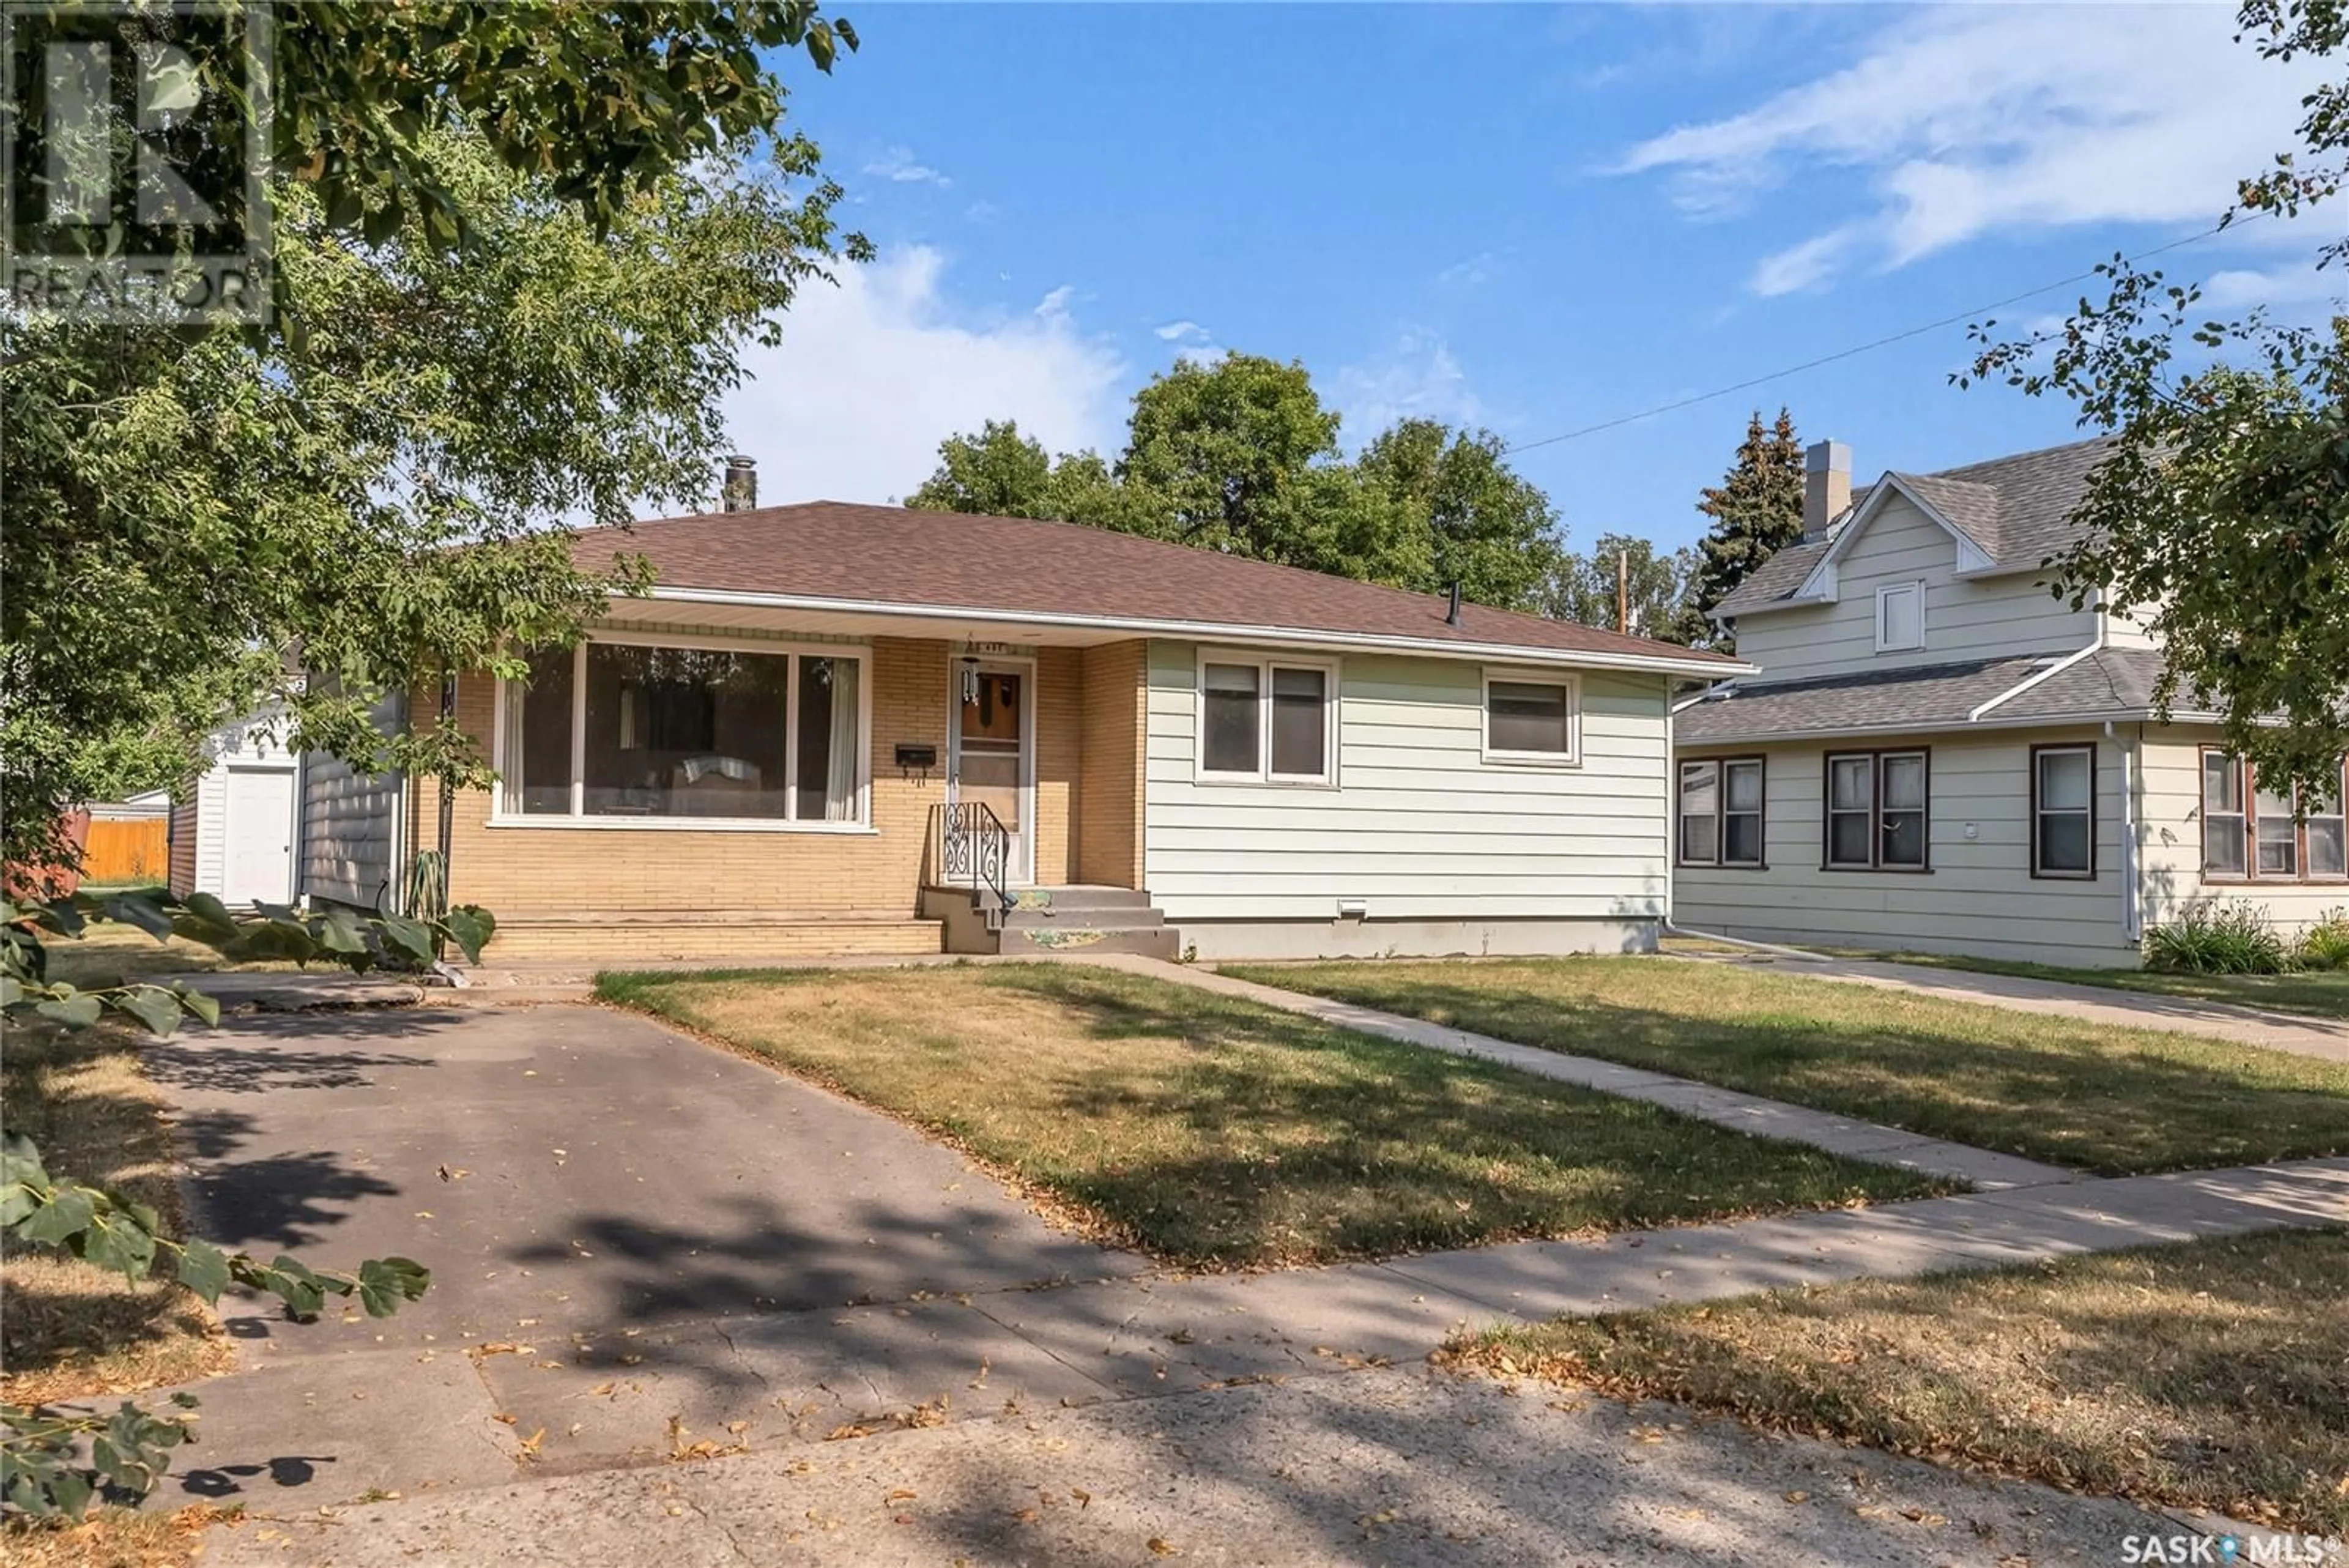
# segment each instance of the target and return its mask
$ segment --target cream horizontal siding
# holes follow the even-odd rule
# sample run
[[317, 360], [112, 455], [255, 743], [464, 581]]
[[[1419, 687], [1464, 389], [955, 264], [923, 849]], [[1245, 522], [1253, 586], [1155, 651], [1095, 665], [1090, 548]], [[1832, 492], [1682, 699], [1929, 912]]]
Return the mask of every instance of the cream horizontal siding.
[[[1837, 566], [1838, 595], [1837, 603], [1742, 618], [1737, 628], [1737, 654], [1763, 667], [1762, 680], [1770, 680], [2043, 652], [2068, 652], [2088, 645], [2095, 638], [2095, 611], [2074, 611], [2030, 575], [1967, 579], [1956, 577], [1956, 541], [1903, 497], [1895, 496]], [[1924, 649], [1878, 653], [1875, 648], [1876, 597], [1879, 587], [1920, 581], [1926, 585]]]
[[2220, 741], [2216, 728], [2145, 725], [2142, 794], [2145, 923], [2147, 928], [2175, 919], [2186, 906], [2198, 901], [2242, 900], [2257, 905], [2271, 922], [2287, 930], [2297, 929], [2349, 903], [2349, 883], [2339, 881], [2284, 882], [2261, 880], [2209, 883], [2202, 878], [2201, 746]]
[[1334, 787], [1199, 783], [1195, 777], [1196, 649], [1189, 642], [1151, 644], [1145, 744], [1145, 883], [1170, 921], [1332, 919], [1340, 898], [1365, 900], [1372, 921], [1539, 919], [1656, 919], [1663, 914], [1668, 836], [1666, 684], [1661, 677], [1582, 672], [1582, 763], [1578, 768], [1522, 767], [1484, 761], [1482, 668], [1472, 662], [1350, 654], [1339, 664], [1338, 782]]
[[[1921, 735], [1909, 742], [1869, 742], [1884, 749], [1930, 745], [1929, 873], [1825, 870], [1825, 759], [1829, 748], [1813, 744], [1766, 749], [1764, 870], [1681, 867], [1675, 870], [1674, 919], [1683, 927], [1755, 940], [2103, 965], [2132, 962], [2136, 954], [2123, 929], [2126, 887], [2121, 858], [2123, 744], [2104, 739], [2100, 730], [2073, 729], [1988, 737]], [[2093, 880], [2036, 879], [2030, 877], [2030, 746], [2084, 741], [2096, 745], [2096, 875]], [[1691, 747], [1682, 757], [1714, 754]]]
[[[397, 773], [365, 774], [326, 753], [310, 753], [302, 778], [301, 825], [297, 888], [307, 898], [364, 908], [376, 908], [395, 887], [400, 811], [405, 798], [402, 776]], [[402, 700], [394, 694], [384, 697], [369, 710], [372, 722], [385, 733], [394, 733], [404, 721]]]

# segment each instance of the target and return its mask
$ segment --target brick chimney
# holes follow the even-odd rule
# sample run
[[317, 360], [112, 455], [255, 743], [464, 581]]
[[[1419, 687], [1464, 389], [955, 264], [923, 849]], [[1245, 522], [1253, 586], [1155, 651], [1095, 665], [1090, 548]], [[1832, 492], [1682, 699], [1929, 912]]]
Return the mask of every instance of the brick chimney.
[[748, 456], [737, 454], [727, 458], [721, 483], [722, 510], [730, 513], [754, 509], [757, 505], [757, 478], [755, 460]]
[[1824, 538], [1831, 523], [1849, 506], [1851, 496], [1851, 450], [1846, 443], [1830, 440], [1809, 444], [1805, 452], [1804, 537], [1806, 541]]

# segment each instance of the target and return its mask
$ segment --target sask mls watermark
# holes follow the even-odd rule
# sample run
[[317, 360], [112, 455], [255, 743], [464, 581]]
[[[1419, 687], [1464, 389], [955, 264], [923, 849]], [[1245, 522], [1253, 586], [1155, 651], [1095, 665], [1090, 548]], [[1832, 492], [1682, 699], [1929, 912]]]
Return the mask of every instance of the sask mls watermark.
[[270, 309], [269, 219], [265, 183], [270, 134], [270, 7], [260, 0], [0, 0], [0, 204], [5, 204], [0, 291], [13, 310], [124, 323], [261, 321]]

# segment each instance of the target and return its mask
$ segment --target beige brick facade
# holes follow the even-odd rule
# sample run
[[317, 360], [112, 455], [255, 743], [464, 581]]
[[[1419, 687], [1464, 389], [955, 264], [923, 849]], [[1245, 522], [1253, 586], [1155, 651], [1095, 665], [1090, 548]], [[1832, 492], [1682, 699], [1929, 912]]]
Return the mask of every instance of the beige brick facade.
[[[750, 926], [812, 917], [833, 920], [837, 940], [821, 950], [908, 950], [922, 932], [891, 924], [915, 918], [932, 807], [945, 800], [952, 648], [943, 641], [877, 639], [870, 645], [872, 832], [854, 834], [492, 825], [490, 792], [464, 791], [454, 802], [450, 858], [451, 901], [477, 903], [498, 914], [515, 940], [504, 949], [585, 953], [586, 932], [563, 933], [563, 919], [600, 914], [730, 915]], [[1049, 887], [1085, 877], [1133, 886], [1138, 863], [1141, 643], [1093, 650], [1039, 649], [1035, 685], [1035, 878]], [[457, 721], [486, 747], [495, 714], [494, 680], [480, 674], [460, 681]], [[941, 763], [925, 780], [902, 776], [894, 756], [900, 742], [935, 746]], [[414, 804], [419, 847], [438, 836], [434, 786], [419, 780]], [[741, 950], [780, 951], [772, 931]], [[1099, 817], [1095, 829], [1080, 828], [1081, 805]], [[1096, 751], [1109, 779], [1092, 778]]]
[[1075, 815], [1077, 846], [1073, 880], [1084, 883], [1141, 888], [1143, 859], [1144, 711], [1147, 695], [1147, 645], [1136, 639], [1082, 650], [1079, 735], [1084, 767], [1077, 793]]

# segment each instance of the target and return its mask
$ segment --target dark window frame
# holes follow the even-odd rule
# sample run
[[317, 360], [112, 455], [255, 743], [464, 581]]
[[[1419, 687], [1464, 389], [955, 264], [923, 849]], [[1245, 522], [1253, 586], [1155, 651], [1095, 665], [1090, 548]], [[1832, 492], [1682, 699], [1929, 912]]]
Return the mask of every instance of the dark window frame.
[[[1767, 870], [1767, 761], [1765, 753], [1742, 753], [1681, 758], [1674, 770], [1674, 815], [1673, 842], [1675, 864], [1695, 869]], [[1701, 764], [1714, 765], [1718, 805], [1714, 816], [1713, 860], [1692, 860], [1686, 857], [1680, 784], [1687, 767]], [[1750, 812], [1740, 811], [1733, 815], [1755, 817], [1759, 856], [1754, 860], [1727, 859], [1729, 802], [1728, 768], [1749, 763], [1758, 770], [1762, 785], [1759, 806]]]
[[[2298, 789], [2293, 792], [2293, 836], [2294, 868], [2291, 874], [2261, 873], [2258, 863], [2259, 821], [2256, 765], [2248, 758], [2234, 755], [2222, 746], [2206, 743], [2198, 747], [2198, 819], [2200, 830], [2200, 881], [2234, 888], [2257, 884], [2284, 886], [2305, 885], [2339, 887], [2349, 884], [2349, 872], [2315, 874], [2309, 871], [2308, 826], [2311, 815], [2332, 819], [2333, 814], [2312, 814], [2301, 811]], [[2243, 872], [2211, 871], [2209, 861], [2208, 768], [2213, 756], [2222, 759], [2234, 769], [2241, 801]], [[2349, 758], [2344, 758], [2338, 801], [2349, 813]]]
[[[2097, 799], [2100, 766], [2099, 748], [2094, 741], [2033, 744], [2029, 749], [2030, 830], [2029, 835], [2030, 875], [2033, 879], [2094, 881], [2098, 877], [2097, 852], [2098, 816]], [[2088, 761], [2088, 784], [2085, 816], [2087, 827], [2087, 865], [2085, 870], [2050, 870], [2043, 868], [2041, 829], [2043, 816], [2041, 760], [2046, 754], [2085, 754]]]
[[[1873, 750], [1841, 750], [1824, 753], [1822, 762], [1821, 870], [1843, 873], [1884, 873], [1900, 875], [1932, 874], [1930, 836], [1932, 811], [1930, 800], [1931, 751], [1930, 745], [1893, 747]], [[1920, 860], [1916, 864], [1886, 864], [1883, 857], [1885, 828], [1884, 776], [1886, 761], [1914, 757], [1920, 762], [1923, 775], [1920, 807]], [[1868, 808], [1870, 857], [1868, 862], [1837, 862], [1832, 858], [1834, 817], [1838, 814], [1833, 797], [1834, 765], [1837, 761], [1868, 760], [1871, 788]], [[1848, 809], [1839, 815], [1857, 815]]]

